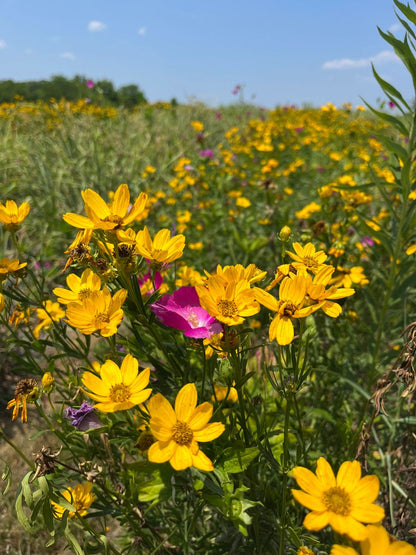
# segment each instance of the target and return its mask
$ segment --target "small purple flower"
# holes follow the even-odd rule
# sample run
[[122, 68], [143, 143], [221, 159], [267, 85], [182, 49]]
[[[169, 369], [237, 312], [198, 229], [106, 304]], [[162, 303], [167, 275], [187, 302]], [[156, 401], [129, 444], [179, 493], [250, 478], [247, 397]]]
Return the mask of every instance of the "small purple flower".
[[302, 127], [299, 127], [295, 128], [295, 130], [297, 133], [301, 133], [302, 132], [304, 128]]
[[363, 246], [366, 247], [372, 247], [374, 244], [374, 240], [369, 236], [364, 236], [360, 241]]
[[216, 119], [219, 120], [221, 119], [222, 115], [221, 113], [216, 113], [215, 116]]
[[185, 336], [195, 338], [208, 338], [223, 331], [222, 325], [204, 309], [201, 307], [198, 295], [195, 288], [191, 286], [184, 286], [175, 291], [173, 294], [167, 294], [162, 297], [155, 303], [150, 306], [152, 310], [164, 325], [183, 331]]
[[391, 109], [395, 108], [395, 106], [396, 106], [394, 102], [390, 101], [389, 100], [388, 104]]
[[86, 402], [83, 402], [79, 409], [69, 407], [65, 409], [65, 416], [71, 420], [71, 424], [76, 427], [80, 431], [86, 431], [90, 429], [100, 428], [102, 424], [98, 416], [95, 408], [90, 404]]
[[212, 159], [214, 157], [214, 153], [211, 149], [207, 149], [202, 151], [198, 154], [202, 157]]
[[87, 80], [85, 84], [86, 84], [87, 88], [91, 89], [94, 88], [94, 82], [91, 80]]
[[189, 171], [193, 171], [194, 169], [194, 167], [192, 165], [188, 164], [187, 164], [183, 166], [184, 170]]

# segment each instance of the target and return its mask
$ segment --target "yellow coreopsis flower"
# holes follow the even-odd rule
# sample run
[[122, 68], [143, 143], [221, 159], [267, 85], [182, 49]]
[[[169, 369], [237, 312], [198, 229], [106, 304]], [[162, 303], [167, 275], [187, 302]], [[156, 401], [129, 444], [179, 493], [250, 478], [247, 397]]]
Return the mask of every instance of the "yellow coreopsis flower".
[[347, 535], [355, 541], [363, 541], [369, 534], [363, 523], [375, 524], [380, 522], [384, 517], [384, 509], [374, 503], [379, 493], [379, 478], [374, 475], [368, 475], [362, 478], [360, 465], [358, 461], [345, 461], [339, 469], [336, 478], [330, 464], [321, 456], [317, 462], [316, 474], [303, 467], [294, 467], [293, 472], [294, 478], [302, 490], [291, 490], [295, 500], [312, 511], [306, 515], [303, 524], [308, 530], [317, 531], [322, 529], [329, 525], [338, 533]]
[[14, 421], [18, 416], [20, 408], [21, 410], [21, 419], [23, 423], [27, 422], [27, 403], [35, 400], [38, 396], [38, 385], [35, 379], [23, 379], [18, 382], [15, 390], [15, 394], [14, 399], [8, 402], [6, 409], [13, 408], [12, 421]]
[[[61, 493], [62, 497], [74, 507], [75, 511], [69, 511], [68, 518], [72, 518], [77, 515], [82, 517], [86, 515], [90, 506], [93, 502], [95, 497], [91, 492], [92, 485], [91, 481], [84, 484], [79, 484], [74, 487], [76, 488], [69, 487]], [[64, 512], [69, 509], [66, 509], [52, 500], [51, 502], [53, 509], [54, 517], [58, 519], [62, 519]]]
[[10, 259], [7, 257], [3, 257], [0, 261], [0, 282], [4, 281], [7, 278], [8, 274], [13, 274], [23, 268], [27, 266], [27, 262], [20, 263], [18, 259]]
[[342, 307], [333, 300], [335, 300], [347, 297], [354, 294], [355, 290], [351, 288], [338, 288], [337, 286], [333, 286], [326, 290], [326, 286], [330, 281], [335, 268], [331, 266], [323, 266], [318, 271], [312, 280], [309, 274], [306, 276], [307, 280], [307, 298], [313, 303], [321, 303], [320, 308], [324, 311], [326, 315], [334, 318], [339, 316], [342, 311]]
[[416, 244], [409, 246], [406, 251], [406, 255], [410, 255], [416, 253]]
[[122, 410], [127, 410], [147, 400], [151, 393], [151, 389], [145, 387], [148, 385], [150, 376], [150, 369], [146, 368], [139, 373], [139, 362], [132, 356], [128, 353], [123, 360], [120, 367], [112, 361], [108, 360], [101, 366], [95, 364], [94, 369], [99, 372], [100, 377], [90, 372], [84, 372], [82, 378], [82, 384], [91, 391], [82, 390], [83, 392], [98, 403], [93, 406], [101, 412], [114, 412]]
[[213, 412], [213, 405], [206, 401], [197, 407], [197, 391], [194, 383], [189, 383], [180, 390], [176, 398], [174, 410], [166, 398], [159, 393], [152, 397], [148, 403], [148, 409], [151, 417], [149, 425], [153, 435], [158, 441], [149, 447], [148, 456], [150, 462], [163, 463], [169, 461], [174, 470], [183, 470], [192, 466], [204, 471], [210, 471], [214, 470], [212, 462], [199, 448], [198, 442], [205, 442], [213, 440], [220, 436], [225, 429], [224, 424], [217, 422], [209, 423]]
[[121, 289], [116, 292], [112, 298], [109, 289], [105, 288], [101, 291], [96, 291], [81, 303], [69, 303], [66, 313], [67, 323], [78, 330], [85, 335], [89, 335], [95, 332], [99, 332], [101, 336], [108, 337], [117, 333], [117, 329], [123, 318], [124, 313], [121, 308], [127, 296], [127, 290]]
[[190, 123], [194, 130], [194, 131], [198, 132], [202, 132], [204, 128], [204, 126], [202, 122], [198, 121], [191, 121]]
[[[361, 553], [364, 555], [416, 555], [416, 548], [407, 542], [401, 541], [391, 540], [389, 534], [383, 526], [379, 525], [368, 525], [366, 528], [368, 534], [366, 539], [360, 542]], [[335, 544], [332, 548], [331, 555], [359, 555], [359, 553], [353, 548]]]
[[301, 244], [296, 242], [293, 246], [295, 253], [288, 251], [285, 252], [295, 261], [291, 264], [298, 270], [303, 270], [310, 271], [315, 274], [323, 266], [327, 256], [324, 251], [316, 251], [315, 246], [311, 243], [307, 243], [303, 248]]
[[[215, 271], [213, 275], [217, 275], [222, 277], [227, 283], [232, 282], [236, 282], [242, 280], [248, 281], [250, 285], [262, 280], [268, 273], [257, 268], [255, 264], [250, 264], [246, 267], [240, 264], [235, 265], [233, 266], [229, 265], [222, 267], [218, 264]], [[207, 272], [205, 272], [208, 277], [211, 275]]]
[[135, 251], [152, 263], [158, 265], [166, 264], [174, 261], [182, 256], [185, 243], [185, 235], [179, 234], [172, 237], [169, 229], [162, 229], [157, 232], [152, 242], [152, 240], [146, 225], [144, 229], [139, 231], [135, 238]]
[[212, 316], [224, 323], [231, 326], [241, 324], [245, 318], [259, 313], [260, 307], [254, 296], [254, 290], [250, 288], [250, 284], [248, 280], [244, 279], [237, 281], [228, 281], [221, 275], [211, 275], [204, 285], [196, 285], [195, 287], [200, 300], [201, 306]]
[[0, 223], [3, 223], [5, 228], [9, 230], [16, 230], [26, 217], [29, 214], [30, 208], [29, 204], [27, 202], [23, 202], [20, 206], [17, 206], [16, 202], [12, 200], [7, 200], [5, 204], [0, 203]]
[[5, 299], [3, 294], [1, 292], [0, 294], [0, 313], [3, 312], [3, 311], [5, 307]]
[[127, 184], [121, 184], [115, 192], [111, 203], [106, 203], [101, 196], [91, 189], [84, 190], [81, 194], [84, 201], [84, 207], [87, 217], [69, 212], [63, 215], [63, 219], [69, 224], [80, 229], [94, 229], [109, 230], [120, 229], [125, 226], [130, 224], [138, 218], [145, 209], [147, 200], [147, 194], [142, 192], [135, 201], [133, 205], [130, 204], [130, 192]]
[[339, 266], [337, 268], [337, 277], [333, 278], [332, 283], [338, 286], [342, 286], [348, 288], [350, 288], [352, 284], [363, 286], [368, 285], [369, 281], [365, 275], [364, 270], [361, 266], [355, 266], [351, 268], [346, 268]]
[[72, 302], [77, 302], [82, 303], [87, 298], [91, 296], [95, 291], [99, 291], [102, 285], [101, 280], [91, 269], [86, 269], [80, 277], [75, 274], [69, 274], [66, 279], [69, 290], [61, 288], [54, 288], [53, 292], [58, 298], [58, 302], [62, 304], [68, 304]]
[[61, 307], [58, 302], [53, 302], [47, 299], [43, 304], [43, 308], [36, 309], [37, 315], [40, 321], [33, 331], [33, 333], [36, 339], [39, 338], [40, 331], [45, 328], [49, 328], [53, 323], [53, 322], [58, 321], [65, 316], [65, 311]]
[[301, 274], [284, 278], [279, 289], [279, 299], [277, 299], [269, 293], [256, 287], [255, 294], [257, 299], [260, 303], [276, 313], [269, 327], [269, 337], [270, 341], [276, 340], [279, 345], [287, 345], [291, 343], [294, 337], [294, 327], [291, 319], [306, 317], [320, 308], [323, 303], [319, 303], [304, 307], [306, 297], [308, 281], [307, 276]]

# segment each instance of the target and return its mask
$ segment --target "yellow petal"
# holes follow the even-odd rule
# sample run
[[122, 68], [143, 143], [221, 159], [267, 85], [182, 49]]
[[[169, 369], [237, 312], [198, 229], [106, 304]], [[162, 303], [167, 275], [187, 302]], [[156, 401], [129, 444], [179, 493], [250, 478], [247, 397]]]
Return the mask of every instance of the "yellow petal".
[[122, 376], [119, 367], [113, 361], [107, 360], [101, 367], [101, 379], [109, 386], [119, 384], [123, 382]]
[[166, 422], [162, 419], [157, 417], [153, 417], [150, 422], [150, 426], [152, 434], [154, 435], [157, 440], [164, 442], [169, 441], [172, 437], [172, 428], [166, 425]]
[[126, 215], [129, 206], [130, 200], [130, 194], [129, 189], [127, 184], [121, 184], [116, 191], [114, 195], [112, 204], [111, 209], [112, 214], [116, 215], [122, 218]]
[[196, 406], [197, 402], [197, 391], [194, 383], [189, 383], [184, 386], [179, 392], [176, 398], [175, 403], [175, 411], [177, 420], [184, 422], [188, 422]]
[[213, 471], [214, 467], [211, 460], [200, 450], [199, 450], [196, 455], [192, 453], [192, 465], [200, 470], [205, 471]]
[[155, 417], [164, 421], [166, 426], [172, 428], [176, 424], [177, 420], [175, 413], [170, 403], [164, 396], [159, 393], [151, 397], [148, 403], [148, 409], [150, 413], [151, 418]]
[[177, 445], [176, 449], [170, 459], [170, 463], [174, 469], [178, 471], [183, 470], [191, 466], [193, 462], [192, 459], [192, 455], [190, 449], [186, 446]]
[[95, 217], [99, 220], [104, 220], [106, 217], [111, 215], [111, 212], [108, 206], [101, 196], [91, 189], [87, 189], [81, 193], [84, 201], [84, 202], [93, 213]]
[[336, 486], [336, 481], [335, 476], [331, 467], [329, 463], [322, 457], [320, 457], [317, 462], [316, 476], [317, 476], [323, 486], [327, 489]]
[[123, 384], [130, 385], [134, 381], [138, 374], [138, 370], [139, 366], [138, 361], [131, 354], [127, 354], [123, 360], [120, 367], [120, 371], [122, 376]]
[[292, 490], [292, 494], [296, 501], [308, 509], [320, 512], [325, 512], [326, 508], [324, 504], [319, 497], [309, 494], [299, 490]]
[[77, 228], [82, 229], [94, 229], [94, 223], [88, 218], [84, 216], [72, 213], [65, 213], [63, 216], [63, 220], [70, 225]]
[[329, 515], [327, 511], [322, 513], [318, 512], [312, 512], [307, 514], [302, 524], [309, 530], [314, 531], [318, 531], [324, 528], [328, 525], [329, 521]]
[[323, 487], [321, 483], [315, 474], [308, 469], [303, 467], [298, 466], [293, 469], [293, 475], [299, 487], [306, 492], [314, 496], [321, 496], [323, 491], [327, 487]]
[[103, 396], [108, 396], [109, 392], [109, 385], [99, 378], [90, 372], [84, 372], [82, 376], [82, 384], [94, 393]]
[[366, 538], [368, 533], [366, 527], [362, 524], [350, 516], [344, 516], [329, 512], [329, 523], [333, 530], [341, 534], [349, 535], [348, 536], [355, 541], [361, 541]]
[[163, 463], [169, 460], [173, 455], [176, 449], [176, 442], [170, 441], [162, 442], [158, 441], [158, 442], [152, 444], [148, 451], [148, 458], [150, 462]]
[[213, 422], [202, 429], [193, 433], [193, 436], [196, 441], [203, 442], [211, 441], [217, 438], [224, 432], [225, 428], [224, 424], [220, 422]]
[[361, 505], [353, 507], [350, 514], [351, 517], [361, 522], [374, 524], [379, 523], [382, 521], [385, 515], [385, 512], [383, 508], [373, 503], [366, 503]]
[[203, 429], [208, 423], [212, 416], [213, 408], [212, 404], [208, 402], [205, 402], [195, 408], [188, 421], [189, 426], [194, 432]]
[[354, 489], [350, 494], [353, 504], [356, 505], [367, 502], [372, 503], [377, 499], [379, 493], [380, 485], [379, 478], [375, 475], [367, 475], [360, 479], [360, 480]]
[[361, 467], [359, 461], [353, 460], [355, 461], [347, 461], [342, 464], [339, 469], [337, 474], [336, 481], [338, 486], [345, 489], [349, 493], [354, 491], [359, 482], [361, 478]]

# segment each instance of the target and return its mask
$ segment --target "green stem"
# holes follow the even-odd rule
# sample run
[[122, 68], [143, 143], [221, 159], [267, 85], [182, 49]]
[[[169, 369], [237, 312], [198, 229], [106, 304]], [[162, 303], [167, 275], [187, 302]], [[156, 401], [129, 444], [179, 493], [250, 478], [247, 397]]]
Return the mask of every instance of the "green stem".
[[9, 439], [5, 434], [2, 428], [0, 426], [0, 437], [2, 437], [14, 450], [19, 456], [20, 458], [24, 460], [27, 465], [34, 471], [35, 469], [35, 464], [29, 460], [26, 456], [14, 443], [14, 442]]
[[281, 508], [280, 519], [280, 532], [279, 555], [284, 555], [286, 532], [286, 521], [287, 507], [286, 509], [287, 493], [288, 467], [289, 459], [289, 450], [288, 446], [289, 440], [289, 423], [292, 400], [292, 394], [289, 393], [286, 398], [283, 445], [283, 475], [281, 488], [282, 488]]

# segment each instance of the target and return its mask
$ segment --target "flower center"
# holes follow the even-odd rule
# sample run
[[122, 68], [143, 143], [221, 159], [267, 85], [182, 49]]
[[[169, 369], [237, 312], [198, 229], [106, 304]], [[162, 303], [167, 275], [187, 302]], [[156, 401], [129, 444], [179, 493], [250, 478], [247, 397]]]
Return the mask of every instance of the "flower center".
[[110, 216], [105, 217], [103, 221], [110, 222], [116, 224], [115, 228], [121, 228], [123, 223], [123, 218], [119, 217], [121, 216], [111, 214]]
[[79, 290], [78, 295], [79, 300], [82, 301], [90, 297], [92, 292], [91, 289], [86, 287]]
[[96, 313], [94, 323], [95, 321], [95, 327], [99, 328], [104, 325], [110, 322], [110, 319], [107, 313], [102, 312], [97, 314]]
[[36, 387], [37, 387], [37, 383], [36, 380], [32, 379], [21, 379], [17, 384], [15, 391], [15, 395], [26, 395], [26, 396], [33, 392]]
[[314, 269], [318, 268], [318, 264], [314, 258], [309, 256], [305, 256], [302, 260], [303, 264], [309, 268]]
[[187, 423], [181, 421], [177, 421], [177, 423], [173, 426], [172, 431], [172, 438], [177, 444], [182, 446], [185, 445], [189, 446], [191, 443], [193, 437], [193, 433], [191, 429]]
[[121, 403], [128, 400], [130, 397], [130, 392], [129, 387], [124, 384], [125, 383], [122, 383], [111, 386], [109, 393], [109, 397], [113, 403]]
[[192, 328], [196, 328], [200, 327], [200, 322], [198, 317], [195, 313], [194, 311], [190, 310], [189, 311], [186, 317], [187, 322], [191, 325]]
[[231, 300], [221, 300], [217, 302], [217, 307], [222, 316], [227, 317], [232, 317], [238, 314], [238, 308], [235, 302]]
[[290, 301], [284, 301], [279, 308], [279, 314], [280, 314], [284, 317], [289, 317], [289, 318], [293, 317], [293, 316], [298, 308], [295, 304]]
[[322, 500], [325, 505], [327, 510], [339, 515], [346, 516], [350, 515], [351, 507], [351, 500], [349, 494], [342, 488], [336, 486], [329, 489], [322, 493]]

